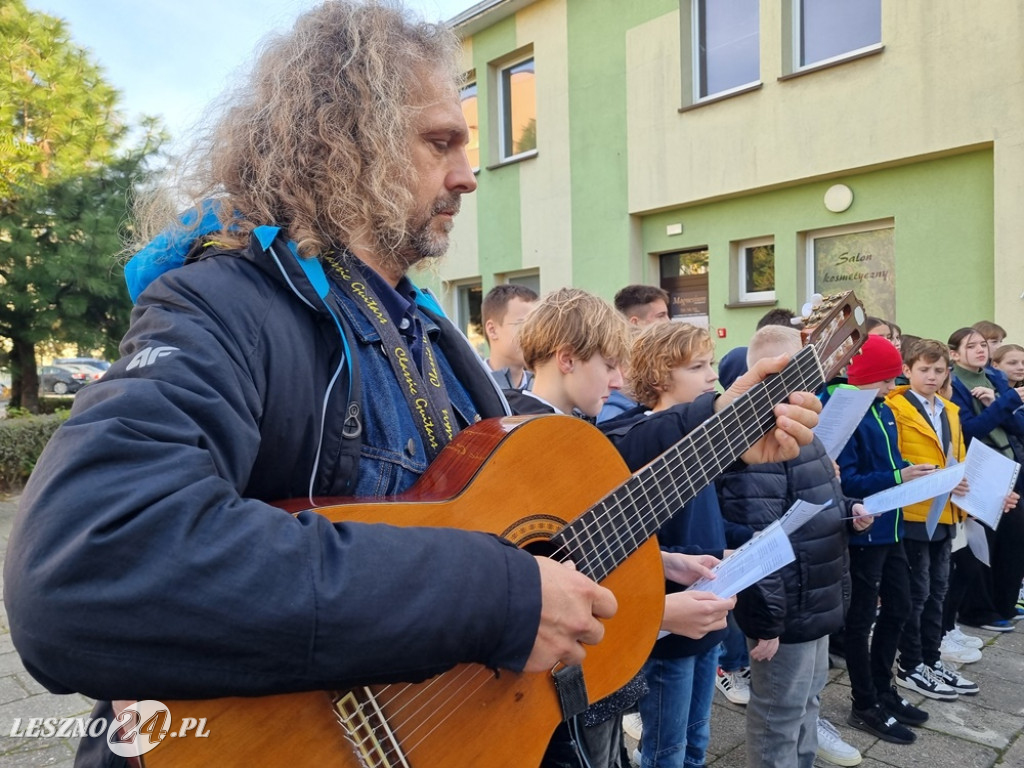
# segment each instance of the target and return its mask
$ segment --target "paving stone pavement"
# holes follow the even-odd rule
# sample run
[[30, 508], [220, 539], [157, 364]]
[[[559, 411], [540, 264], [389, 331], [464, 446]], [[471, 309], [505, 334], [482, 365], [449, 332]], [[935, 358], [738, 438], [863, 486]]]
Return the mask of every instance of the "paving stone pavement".
[[[908, 746], [892, 745], [845, 725], [849, 707], [849, 682], [844, 669], [833, 669], [822, 697], [822, 714], [839, 729], [845, 740], [857, 747], [864, 756], [862, 768], [1024, 768], [1024, 621], [1016, 632], [1001, 633], [970, 630], [987, 640], [982, 661], [964, 667], [962, 672], [981, 686], [980, 694], [953, 702], [935, 702], [901, 689], [906, 698], [930, 712], [930, 720], [919, 730], [916, 743]], [[10, 736], [16, 719], [20, 717], [23, 731], [28, 718], [88, 717], [92, 701], [81, 695], [58, 696], [46, 692], [24, 669], [10, 639], [5, 607], [0, 599], [0, 768], [47, 766], [72, 767], [76, 740], [69, 738], [35, 738]], [[729, 703], [716, 692], [712, 718], [712, 735], [707, 764], [716, 768], [740, 768], [745, 765], [743, 708]], [[0, 559], [5, 553], [18, 498], [0, 496]], [[824, 768], [830, 765], [818, 759], [814, 765]], [[487, 768], [483, 766], [452, 766], [447, 768]]]

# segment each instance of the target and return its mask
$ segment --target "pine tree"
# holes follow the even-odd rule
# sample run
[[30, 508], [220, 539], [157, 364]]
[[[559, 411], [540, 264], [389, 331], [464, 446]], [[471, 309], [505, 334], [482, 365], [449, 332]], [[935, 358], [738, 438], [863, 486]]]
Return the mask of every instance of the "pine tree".
[[116, 255], [120, 249], [120, 232], [127, 223], [130, 189], [146, 175], [147, 161], [157, 151], [162, 135], [150, 120], [140, 149], [121, 151], [129, 130], [117, 111], [118, 92], [107, 83], [88, 52], [74, 45], [62, 20], [27, 9], [22, 0], [5, 0], [0, 7], [0, 336], [9, 342], [8, 356], [12, 373], [12, 403], [32, 411], [37, 410], [38, 383], [35, 345], [43, 339], [76, 343], [88, 348], [111, 348], [125, 331], [130, 306]]

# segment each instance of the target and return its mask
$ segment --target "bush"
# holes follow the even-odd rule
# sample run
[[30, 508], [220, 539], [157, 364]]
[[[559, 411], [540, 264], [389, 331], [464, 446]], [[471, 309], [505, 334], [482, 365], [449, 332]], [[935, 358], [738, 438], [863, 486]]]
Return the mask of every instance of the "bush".
[[16, 412], [9, 413], [9, 417], [0, 421], [0, 490], [8, 490], [20, 487], [27, 479], [33, 469], [38, 458], [49, 439], [69, 415], [67, 411], [59, 411], [53, 414], [40, 416], [26, 416]]

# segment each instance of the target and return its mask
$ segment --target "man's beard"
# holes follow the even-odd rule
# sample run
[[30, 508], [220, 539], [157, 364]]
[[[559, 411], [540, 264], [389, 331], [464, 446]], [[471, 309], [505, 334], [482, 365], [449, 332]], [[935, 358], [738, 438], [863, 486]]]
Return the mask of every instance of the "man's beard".
[[437, 258], [444, 256], [448, 249], [450, 240], [449, 235], [454, 223], [452, 220], [446, 221], [440, 232], [432, 227], [433, 218], [443, 212], [448, 212], [454, 215], [459, 212], [461, 203], [459, 195], [452, 195], [436, 200], [428, 216], [418, 225], [414, 225], [411, 221], [407, 229], [407, 235], [404, 249], [417, 255], [417, 260]]
[[428, 213], [410, 215], [406, 225], [406, 233], [401, 244], [383, 259], [387, 265], [400, 274], [404, 274], [412, 265], [425, 260], [438, 259], [446, 254], [450, 241], [449, 234], [454, 222], [449, 220], [444, 223], [439, 231], [434, 224], [434, 217], [443, 212], [457, 214], [460, 209], [461, 201], [460, 195], [455, 194], [436, 199]]

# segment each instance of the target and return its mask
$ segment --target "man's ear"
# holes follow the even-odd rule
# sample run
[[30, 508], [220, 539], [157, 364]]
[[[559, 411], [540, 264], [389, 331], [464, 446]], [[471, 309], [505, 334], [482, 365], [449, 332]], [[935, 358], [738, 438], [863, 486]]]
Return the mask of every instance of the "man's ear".
[[486, 336], [489, 340], [498, 339], [498, 334], [496, 330], [496, 325], [493, 319], [488, 319], [485, 323], [484, 327]]

